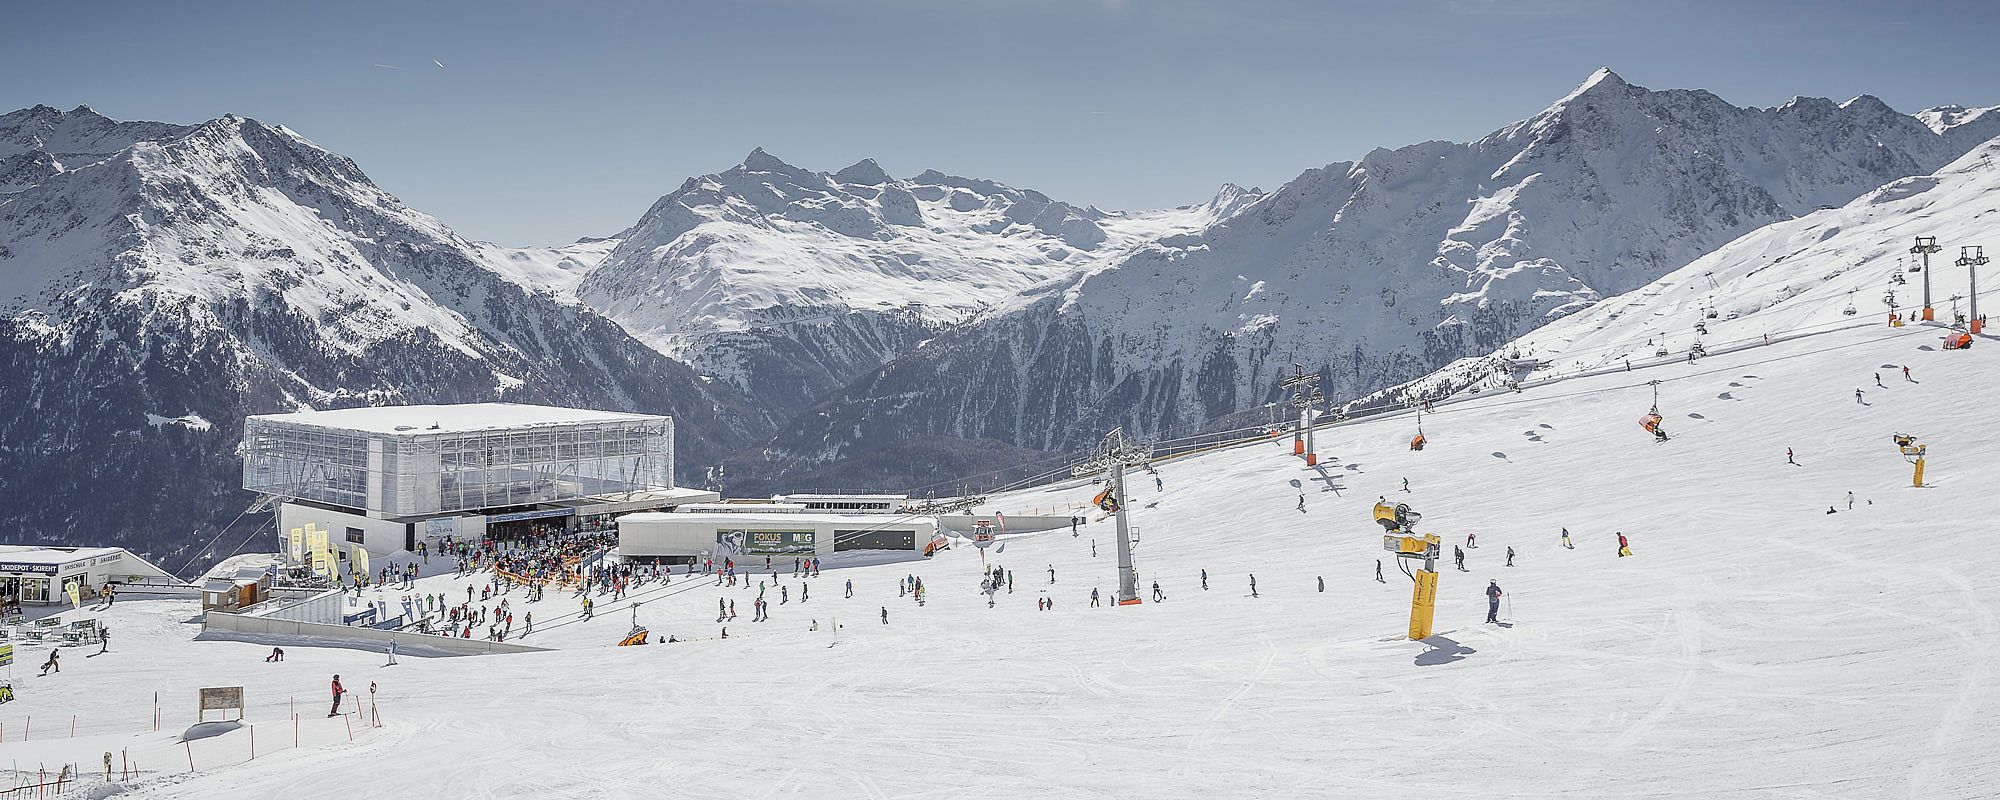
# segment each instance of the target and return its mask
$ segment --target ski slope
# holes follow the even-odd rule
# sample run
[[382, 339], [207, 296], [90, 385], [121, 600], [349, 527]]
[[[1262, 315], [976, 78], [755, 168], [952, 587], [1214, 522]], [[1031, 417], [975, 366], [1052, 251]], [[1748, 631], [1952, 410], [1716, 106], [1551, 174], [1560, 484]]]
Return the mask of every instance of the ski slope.
[[[627, 605], [601, 598], [597, 620], [524, 640], [558, 649], [524, 655], [384, 661], [378, 652], [293, 646], [284, 664], [263, 664], [264, 645], [195, 640], [187, 604], [122, 602], [109, 612], [113, 651], [48, 678], [26, 677], [42, 654], [24, 652], [14, 670], [20, 700], [0, 707], [0, 763], [69, 760], [89, 765], [118, 737], [179, 756], [141, 728], [159, 690], [173, 723], [187, 724], [196, 686], [246, 685], [260, 730], [284, 729], [291, 695], [318, 717], [330, 672], [357, 689], [377, 681], [384, 728], [226, 766], [148, 779], [123, 796], [142, 798], [451, 796], [505, 798], [662, 797], [920, 798], [1515, 797], [1989, 797], [1999, 776], [1995, 652], [2000, 645], [2000, 578], [1973, 559], [2000, 507], [1987, 466], [2000, 441], [1980, 403], [1994, 393], [2000, 346], [1986, 338], [1970, 351], [1940, 352], [1934, 327], [1846, 329], [1684, 363], [1481, 396], [1425, 416], [1428, 450], [1409, 452], [1410, 418], [1373, 419], [1320, 432], [1321, 468], [1305, 469], [1282, 440], [1161, 463], [1162, 491], [1141, 473], [1130, 481], [1142, 588], [1158, 580], [1170, 599], [1129, 608], [1090, 608], [1090, 589], [1114, 590], [1113, 526], [1007, 537], [986, 558], [1015, 570], [1015, 589], [990, 608], [976, 592], [982, 557], [967, 547], [925, 561], [827, 570], [809, 600], [772, 607], [773, 622], [749, 623], [752, 588], [663, 591], [637, 613], [655, 634], [693, 640], [659, 647], [610, 648], [632, 617]], [[1412, 504], [1448, 543], [1432, 640], [1404, 640], [1410, 585], [1391, 562], [1374, 582], [1381, 537], [1368, 509], [1379, 495]], [[996, 497], [994, 507], [1017, 514], [1085, 503], [1095, 487], [1076, 483]], [[77, 713], [97, 738], [17, 744], [15, 722], [32, 713], [36, 726]], [[1910, 432], [1932, 447], [1927, 488], [1916, 489], [1889, 436]], [[1672, 441], [1656, 445], [1638, 426], [1655, 381]], [[191, 744], [197, 762], [246, 745], [241, 731]], [[1489, 578], [1509, 592], [1502, 625], [1482, 625]], [[917, 573], [932, 593], [923, 607], [896, 595], [897, 578]], [[736, 598], [740, 616], [724, 641], [713, 613], [718, 596]], [[1449, 546], [1477, 533], [1465, 573], [1450, 570]], [[554, 599], [529, 607], [548, 620], [572, 607]], [[1615, 558], [1614, 532], [1623, 530], [1637, 556]]]

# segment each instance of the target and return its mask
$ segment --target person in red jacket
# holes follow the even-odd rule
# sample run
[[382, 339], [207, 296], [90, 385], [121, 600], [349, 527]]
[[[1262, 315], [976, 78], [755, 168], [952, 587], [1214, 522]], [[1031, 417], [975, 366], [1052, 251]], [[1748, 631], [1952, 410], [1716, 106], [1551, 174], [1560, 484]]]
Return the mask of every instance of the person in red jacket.
[[336, 673], [332, 678], [331, 685], [332, 705], [328, 717], [338, 716], [341, 702], [345, 693], [345, 691], [339, 677]]

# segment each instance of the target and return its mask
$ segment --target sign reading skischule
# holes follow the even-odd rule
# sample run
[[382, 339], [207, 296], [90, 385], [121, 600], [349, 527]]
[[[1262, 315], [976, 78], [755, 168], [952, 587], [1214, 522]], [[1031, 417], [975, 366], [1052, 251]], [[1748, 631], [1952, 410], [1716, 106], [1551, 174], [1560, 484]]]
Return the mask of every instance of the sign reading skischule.
[[717, 550], [726, 554], [749, 555], [801, 555], [816, 553], [816, 532], [809, 530], [766, 530], [718, 529], [716, 533]]

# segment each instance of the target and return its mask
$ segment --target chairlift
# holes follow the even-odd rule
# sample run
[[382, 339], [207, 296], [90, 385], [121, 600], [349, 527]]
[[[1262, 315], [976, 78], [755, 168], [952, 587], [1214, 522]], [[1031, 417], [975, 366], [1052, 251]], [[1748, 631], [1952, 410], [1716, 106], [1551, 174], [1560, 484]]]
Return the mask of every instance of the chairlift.
[[1699, 321], [1694, 325], [1694, 329], [1697, 334], [1705, 335], [1709, 333], [1704, 323]]
[[1656, 350], [1656, 357], [1666, 357], [1670, 355], [1670, 351], [1666, 347], [1662, 346]]
[[1719, 317], [1719, 312], [1711, 305], [1704, 310], [1704, 317], [1708, 319], [1715, 319]]
[[1640, 419], [1640, 423], [1643, 429], [1655, 436], [1658, 441], [1663, 442], [1668, 441], [1668, 436], [1662, 427], [1663, 419], [1658, 406], [1658, 380], [1648, 382], [1653, 390], [1653, 402], [1648, 413]]
[[1410, 442], [1410, 449], [1413, 451], [1422, 451], [1427, 442], [1426, 436], [1423, 432], [1421, 422], [1423, 411], [1421, 407], [1417, 411], [1417, 432]]
[[1851, 289], [1849, 293], [1850, 297], [1849, 302], [1842, 312], [1846, 316], [1853, 316], [1858, 313], [1856, 307], [1854, 306], [1852, 298], [1854, 291]]

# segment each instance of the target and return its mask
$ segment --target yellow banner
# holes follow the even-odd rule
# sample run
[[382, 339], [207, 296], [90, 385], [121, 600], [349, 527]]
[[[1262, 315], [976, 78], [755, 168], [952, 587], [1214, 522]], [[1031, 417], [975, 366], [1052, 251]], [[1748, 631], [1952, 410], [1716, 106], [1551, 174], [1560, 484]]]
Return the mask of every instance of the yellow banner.
[[74, 581], [65, 582], [65, 590], [74, 607], [80, 608], [81, 592], [80, 582]]
[[294, 528], [290, 530], [289, 543], [289, 554], [291, 562], [298, 562], [304, 560], [305, 551], [304, 544], [304, 531], [300, 528]]
[[354, 572], [365, 577], [370, 574], [368, 554], [364, 547], [357, 545], [352, 550]]

